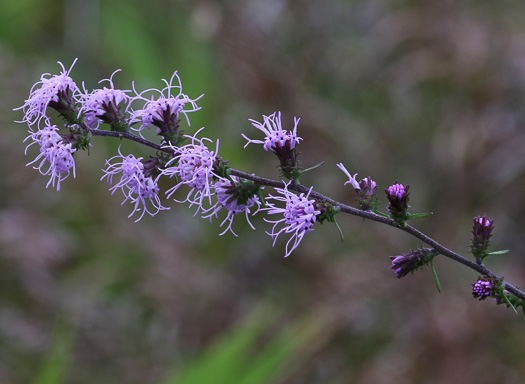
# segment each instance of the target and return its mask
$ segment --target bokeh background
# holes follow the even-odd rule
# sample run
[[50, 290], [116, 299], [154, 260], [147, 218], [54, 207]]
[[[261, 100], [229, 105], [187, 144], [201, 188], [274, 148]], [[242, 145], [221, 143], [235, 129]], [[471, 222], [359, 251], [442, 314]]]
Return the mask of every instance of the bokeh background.
[[[472, 299], [471, 286], [478, 274], [442, 257], [435, 262], [444, 292], [438, 293], [428, 268], [399, 280], [391, 273], [389, 256], [423, 245], [397, 230], [350, 216], [337, 218], [346, 238], [342, 244], [334, 225], [319, 225], [286, 260], [282, 238], [274, 248], [265, 232], [270, 225], [255, 217], [256, 232], [237, 219], [234, 227], [239, 236], [222, 235], [216, 223], [192, 217], [193, 210], [171, 203], [172, 209], [136, 223], [126, 217], [131, 210], [99, 180], [105, 159], [115, 155], [118, 141], [94, 137], [90, 153], [77, 153], [77, 178], [64, 181], [61, 192], [45, 188], [47, 180], [25, 164], [35, 156], [33, 149], [24, 157], [26, 126], [12, 122], [23, 117], [18, 110], [43, 72], [59, 73], [58, 59], [67, 67], [78, 57], [71, 77], [90, 88], [120, 68], [115, 84], [128, 90], [134, 80], [139, 88], [158, 87], [178, 69], [185, 93], [195, 98], [204, 92], [188, 133], [205, 126], [208, 137], [220, 139], [220, 152], [234, 168], [278, 179], [275, 159], [253, 144], [245, 149], [241, 133], [258, 136], [247, 120], [280, 110], [288, 127], [300, 116], [301, 160], [305, 167], [327, 162], [302, 180], [320, 192], [351, 204], [355, 196], [334, 164], [341, 162], [361, 177], [372, 176], [382, 190], [395, 181], [410, 184], [413, 212], [434, 211], [433, 217], [413, 223], [451, 249], [467, 255], [473, 216], [487, 213], [496, 220], [493, 249], [511, 249], [509, 253], [489, 261], [489, 266], [515, 284], [525, 286], [525, 203], [525, 4], [521, 1], [461, 0], [316, 1], [312, 0], [179, 1], [3, 0], [0, 4], [0, 197], [0, 384], [95, 383], [358, 383], [525, 383], [525, 321], [508, 309]], [[128, 151], [147, 155], [147, 149], [123, 143]]]

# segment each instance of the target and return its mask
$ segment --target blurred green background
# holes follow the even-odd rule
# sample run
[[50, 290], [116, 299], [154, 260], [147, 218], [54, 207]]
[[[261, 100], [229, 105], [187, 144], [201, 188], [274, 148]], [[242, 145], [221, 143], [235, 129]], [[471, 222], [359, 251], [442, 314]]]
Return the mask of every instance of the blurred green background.
[[[131, 210], [99, 180], [105, 159], [114, 155], [119, 142], [95, 137], [90, 153], [77, 153], [77, 178], [64, 181], [61, 192], [44, 188], [48, 180], [26, 165], [35, 155], [24, 156], [26, 126], [12, 122], [21, 119], [20, 107], [43, 72], [59, 73], [58, 59], [67, 67], [78, 57], [71, 77], [90, 88], [119, 68], [123, 70], [114, 78], [117, 87], [129, 89], [133, 80], [140, 89], [163, 86], [160, 80], [179, 70], [185, 93], [193, 97], [205, 94], [199, 103], [204, 109], [192, 115], [191, 132], [205, 125], [208, 137], [220, 139], [220, 153], [234, 168], [277, 179], [276, 161], [259, 146], [245, 148], [241, 133], [258, 137], [248, 120], [280, 109], [287, 126], [300, 116], [301, 160], [305, 168], [326, 160], [325, 165], [305, 176], [302, 183], [352, 205], [355, 193], [342, 185], [346, 178], [334, 165], [340, 161], [361, 177], [372, 176], [382, 191], [395, 180], [410, 184], [413, 212], [433, 211], [435, 216], [413, 223], [449, 248], [467, 255], [473, 216], [486, 213], [495, 219], [494, 249], [510, 249], [511, 253], [489, 261], [489, 266], [516, 285], [525, 285], [524, 229], [525, 163], [525, 3], [521, 1], [402, 1], [226, 0], [222, 1], [4, 0], [0, 3], [0, 149], [4, 155], [0, 164], [0, 384], [227, 383], [432, 383], [525, 383], [525, 320], [506, 308], [472, 299], [471, 286], [478, 274], [441, 257], [435, 262], [444, 292], [439, 295], [428, 269], [398, 280], [391, 271], [388, 257], [422, 245], [397, 230], [353, 217], [338, 217], [346, 239], [342, 244], [334, 225], [318, 226], [286, 260], [282, 238], [273, 249], [262, 218], [254, 218], [255, 232], [237, 218], [234, 227], [239, 236], [221, 236], [218, 225], [193, 217], [193, 210], [171, 203], [172, 209], [136, 223], [126, 217]], [[145, 149], [126, 143], [126, 150], [147, 154]]]

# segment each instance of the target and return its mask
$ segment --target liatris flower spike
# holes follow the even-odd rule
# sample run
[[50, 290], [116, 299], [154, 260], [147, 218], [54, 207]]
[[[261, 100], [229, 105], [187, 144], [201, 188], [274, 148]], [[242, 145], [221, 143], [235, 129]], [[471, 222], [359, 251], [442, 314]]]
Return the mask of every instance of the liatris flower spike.
[[[442, 255], [478, 272], [480, 276], [473, 286], [473, 296], [482, 300], [488, 297], [515, 309], [521, 306], [525, 310], [525, 292], [498, 276], [482, 263], [487, 255], [501, 254], [507, 251], [488, 252], [494, 221], [486, 215], [474, 218], [473, 235], [470, 248], [475, 261], [450, 250], [420, 231], [405, 223], [411, 219], [425, 217], [430, 213], [409, 214], [409, 187], [396, 182], [385, 190], [388, 201], [388, 216], [378, 211], [377, 184], [370, 176], [359, 181], [340, 163], [336, 165], [348, 178], [344, 185], [350, 184], [357, 194], [358, 208], [347, 206], [300, 184], [298, 179], [301, 174], [316, 167], [304, 170], [299, 168], [297, 146], [303, 139], [297, 136], [298, 118], [294, 118], [294, 127], [290, 130], [283, 130], [280, 111], [263, 117], [263, 121], [249, 120], [254, 127], [264, 133], [265, 137], [261, 140], [250, 139], [243, 134], [248, 143], [260, 144], [278, 157], [282, 174], [289, 182], [273, 180], [231, 168], [218, 154], [219, 140], [197, 137], [204, 127], [192, 135], [184, 134], [180, 124], [183, 114], [189, 126], [189, 114], [200, 109], [195, 100], [183, 94], [180, 80], [176, 71], [162, 90], [152, 89], [138, 93], [133, 82], [133, 97], [129, 91], [116, 89], [113, 82], [115, 71], [107, 81], [109, 86], [89, 92], [84, 88], [81, 92], [61, 63], [62, 70], [59, 75], [44, 74], [32, 88], [28, 98], [20, 109], [25, 113], [21, 122], [30, 126], [26, 153], [34, 143], [40, 152], [29, 164], [50, 178], [47, 184], [60, 190], [62, 182], [71, 174], [75, 177], [75, 153], [80, 149], [89, 149], [93, 137], [109, 137], [133, 141], [156, 151], [155, 155], [136, 156], [132, 154], [123, 155], [119, 147], [118, 154], [107, 160], [102, 179], [112, 184], [110, 190], [112, 194], [119, 190], [124, 196], [123, 204], [129, 201], [133, 206], [130, 217], [138, 213], [138, 222], [146, 213], [154, 217], [160, 210], [168, 210], [161, 204], [159, 182], [163, 176], [175, 181], [173, 186], [165, 191], [168, 198], [197, 207], [195, 214], [212, 221], [225, 211], [225, 217], [219, 224], [224, 229], [221, 235], [229, 231], [236, 235], [232, 227], [234, 218], [243, 213], [249, 226], [255, 229], [249, 217], [263, 210], [273, 219], [263, 219], [274, 226], [266, 233], [271, 236], [274, 245], [281, 234], [289, 235], [285, 249], [285, 257], [289, 256], [299, 245], [306, 234], [314, 230], [315, 223], [332, 222], [336, 224], [335, 216], [339, 213], [346, 213], [397, 228], [425, 243], [430, 248], [421, 248], [396, 256], [390, 256], [392, 270], [399, 279], [426, 265], [430, 265], [439, 291], [440, 287], [433, 261], [437, 255]], [[159, 143], [144, 138], [141, 133], [152, 126], [156, 126]], [[62, 118], [62, 125], [53, 125], [47, 113], [49, 108], [55, 109]], [[183, 185], [190, 189], [181, 199], [177, 192]], [[264, 187], [274, 188], [275, 194], [262, 195]], [[105, 123], [110, 125], [110, 130], [101, 129]]]

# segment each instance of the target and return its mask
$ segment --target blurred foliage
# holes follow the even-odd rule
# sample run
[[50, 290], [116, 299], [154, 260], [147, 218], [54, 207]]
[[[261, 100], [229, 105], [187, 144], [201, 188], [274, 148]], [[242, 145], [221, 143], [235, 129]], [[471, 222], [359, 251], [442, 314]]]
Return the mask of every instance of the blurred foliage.
[[54, 332], [53, 343], [50, 350], [47, 353], [42, 366], [39, 370], [35, 380], [32, 382], [35, 384], [57, 384], [65, 382], [68, 370], [71, 366], [71, 361], [74, 342], [74, 333], [71, 326], [59, 321]]
[[[77, 179], [68, 179], [60, 192], [44, 189], [46, 179], [25, 165], [34, 153], [24, 157], [26, 127], [12, 123], [22, 115], [11, 110], [21, 105], [41, 73], [56, 73], [58, 59], [67, 67], [79, 57], [71, 76], [89, 89], [120, 67], [115, 83], [125, 89], [158, 87], [178, 69], [185, 92], [193, 98], [205, 93], [199, 104], [204, 108], [193, 116], [190, 134], [204, 125], [210, 138], [220, 138], [220, 154], [235, 168], [277, 179], [276, 161], [255, 145], [243, 150], [242, 133], [257, 137], [248, 120], [281, 109], [285, 124], [300, 116], [301, 160], [306, 168], [326, 160], [326, 165], [304, 176], [303, 183], [349, 204], [354, 198], [334, 164], [343, 162], [352, 173], [372, 177], [382, 190], [395, 180], [410, 185], [413, 212], [434, 211], [434, 216], [414, 223], [446, 246], [467, 254], [473, 216], [486, 213], [495, 219], [494, 249], [511, 249], [510, 254], [491, 259], [489, 265], [510, 281], [523, 286], [525, 270], [523, 226], [525, 183], [524, 131], [525, 77], [525, 3], [518, 1], [325, 1], [301, 0], [187, 1], [7, 0], [0, 2], [0, 149], [4, 155], [0, 167], [0, 383], [11, 384], [62, 379], [71, 384], [161, 383], [176, 366], [180, 378], [205, 363], [237, 374], [226, 368], [245, 344], [252, 347], [245, 365], [255, 382], [318, 383], [520, 383], [525, 381], [523, 320], [504, 308], [471, 299], [471, 285], [477, 275], [439, 256], [435, 261], [443, 292], [437, 294], [430, 269], [397, 280], [391, 271], [388, 257], [422, 245], [393, 229], [351, 217], [337, 217], [346, 238], [342, 244], [334, 226], [318, 226], [286, 260], [282, 241], [272, 248], [267, 224], [255, 217], [256, 233], [240, 220], [233, 223], [239, 236], [222, 235], [216, 224], [192, 217], [193, 211], [173, 203], [172, 210], [136, 223], [126, 218], [130, 210], [99, 181], [105, 158], [113, 156], [120, 142], [95, 138], [91, 152], [77, 154]], [[250, 317], [254, 309], [270, 301], [273, 306], [260, 322]], [[279, 323], [274, 332], [260, 340], [259, 328]], [[55, 325], [58, 317], [75, 326], [74, 332]], [[294, 374], [285, 376], [287, 359], [293, 357]], [[147, 151], [124, 142], [123, 151]]]

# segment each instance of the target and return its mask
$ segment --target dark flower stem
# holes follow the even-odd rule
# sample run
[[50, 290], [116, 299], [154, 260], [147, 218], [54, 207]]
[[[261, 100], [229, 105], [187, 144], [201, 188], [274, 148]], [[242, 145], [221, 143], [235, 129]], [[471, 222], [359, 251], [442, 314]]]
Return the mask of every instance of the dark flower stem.
[[[520, 299], [525, 300], [525, 292], [517, 288], [504, 280], [483, 265], [478, 264], [450, 250], [417, 229], [409, 225], [402, 227], [392, 219], [378, 215], [371, 211], [365, 211], [343, 204], [312, 190], [310, 196], [320, 201], [329, 203], [343, 212], [395, 227], [417, 238], [433, 248], [439, 253], [472, 269], [483, 275], [493, 277], [497, 279], [502, 279], [502, 287]], [[93, 136], [104, 136], [130, 140], [167, 153], [172, 151], [157, 144], [129, 132], [120, 132], [91, 129], [82, 124], [82, 128], [89, 132]], [[236, 176], [252, 181], [259, 185], [280, 188], [284, 187], [284, 182], [265, 178], [233, 169], [230, 168], [230, 174]], [[309, 188], [299, 184], [291, 183], [288, 187], [289, 190], [293, 190], [300, 193], [309, 193]]]
[[114, 138], [127, 139], [133, 141], [167, 153], [171, 153], [172, 152], [168, 149], [163, 148], [159, 145], [141, 137], [133, 134], [129, 132], [105, 131], [106, 130], [93, 129], [89, 128], [83, 124], [81, 124], [82, 128], [87, 131], [93, 136], [116, 137]]

